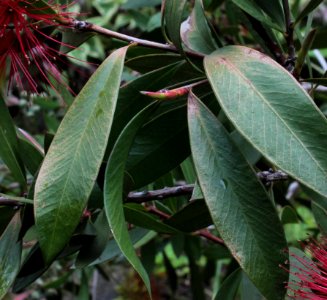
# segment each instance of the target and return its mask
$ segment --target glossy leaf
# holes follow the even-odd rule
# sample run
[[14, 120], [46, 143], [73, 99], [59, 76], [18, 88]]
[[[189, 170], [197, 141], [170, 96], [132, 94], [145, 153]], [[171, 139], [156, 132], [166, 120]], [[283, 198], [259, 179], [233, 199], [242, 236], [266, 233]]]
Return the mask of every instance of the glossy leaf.
[[172, 64], [175, 63], [181, 62], [181, 56], [176, 54], [166, 54], [158, 53], [160, 54], [155, 53], [157, 54], [148, 54], [140, 56], [134, 57], [126, 61], [125, 65], [128, 67], [141, 73], [150, 72], [154, 70], [158, 70], [159, 69]]
[[207, 227], [212, 224], [212, 219], [209, 213], [206, 203], [202, 200], [194, 200], [189, 203], [184, 207], [173, 215], [169, 219], [165, 220], [165, 223], [181, 231], [188, 232], [192, 232]]
[[129, 121], [141, 110], [149, 104], [149, 98], [145, 97], [138, 92], [143, 89], [150, 90], [157, 90], [163, 88], [168, 85], [175, 76], [181, 76], [178, 72], [184, 64], [179, 63], [175, 63], [143, 75], [120, 88], [116, 111], [114, 117], [113, 127], [110, 135], [106, 157], [108, 156], [118, 136]]
[[240, 283], [242, 279], [242, 271], [239, 267], [239, 269], [237, 269], [231, 274], [223, 281], [222, 285], [217, 293], [214, 298], [214, 300], [218, 300], [222, 299], [227, 300], [233, 300], [237, 297], [236, 296]]
[[168, 35], [171, 41], [176, 47], [176, 48], [180, 50], [180, 52], [183, 52], [182, 42], [180, 34], [180, 27], [182, 22], [183, 14], [187, 0], [165, 0], [164, 5], [164, 16], [166, 32]]
[[22, 249], [21, 241], [18, 240], [19, 236], [19, 232], [21, 227], [20, 214], [18, 211], [15, 216], [14, 216], [6, 229], [3, 233], [0, 238], [0, 298], [3, 299], [3, 298], [12, 284], [19, 270], [20, 266], [21, 253]]
[[26, 184], [25, 173], [24, 167], [21, 161], [19, 154], [19, 150], [16, 132], [13, 122], [1, 93], [0, 94], [0, 139], [1, 143], [0, 152], [0, 156], [3, 161], [7, 166], [12, 173], [13, 177], [23, 186]]
[[[136, 228], [131, 229], [128, 233], [129, 233], [129, 237], [132, 243], [134, 248], [137, 248], [145, 244], [150, 240], [156, 236], [156, 232], [150, 231], [146, 229], [136, 227]], [[101, 255], [98, 258], [98, 259], [91, 263], [90, 266], [98, 264], [105, 262], [107, 262], [118, 256], [122, 253], [117, 243], [113, 237], [107, 244]]]
[[139, 227], [141, 227], [161, 233], [164, 233], [175, 234], [179, 232], [178, 230], [162, 222], [161, 222], [159, 218], [154, 216], [147, 212], [145, 210], [142, 205], [136, 205], [132, 203], [128, 204], [125, 204], [124, 209], [124, 213], [125, 217], [128, 222], [129, 223], [133, 224]]
[[67, 243], [78, 223], [97, 176], [106, 147], [116, 105], [125, 55], [128, 47], [124, 47], [113, 52], [101, 65], [93, 75], [77, 97], [66, 114], [53, 140], [42, 165], [35, 186], [35, 216], [39, 239], [44, 258], [47, 262], [52, 260]]
[[283, 282], [287, 277], [286, 273], [277, 266], [285, 260], [283, 252], [287, 247], [283, 229], [276, 211], [263, 186], [258, 180], [254, 171], [237, 148], [233, 143], [228, 133], [213, 114], [191, 93], [188, 104], [188, 111], [190, 138], [192, 154], [200, 185], [215, 226], [234, 257], [255, 284], [268, 299], [281, 299], [285, 292]]
[[306, 78], [308, 79], [303, 79], [304, 82], [308, 82], [319, 85], [326, 86], [327, 86], [327, 78]]
[[42, 162], [43, 158], [43, 154], [33, 145], [28, 141], [26, 139], [20, 138], [19, 141], [19, 146], [23, 154], [22, 159], [28, 170], [32, 175], [36, 174]]
[[233, 123], [239, 132], [253, 144], [266, 158], [293, 177], [322, 195], [327, 195], [327, 123], [326, 119], [306, 92], [288, 72], [274, 61], [261, 53], [245, 47], [231, 46], [220, 50], [205, 58], [204, 62], [207, 75], [216, 96], [221, 106], [228, 117]]
[[273, 28], [283, 32], [285, 30], [283, 9], [282, 8], [279, 0], [271, 1], [261, 0], [257, 1], [251, 0], [232, 0], [233, 2], [247, 13], [256, 19], [268, 25]]
[[179, 165], [190, 153], [188, 141], [187, 129], [186, 110], [185, 106], [181, 106], [164, 112], [153, 119], [140, 129], [131, 148], [128, 159], [126, 169], [129, 175], [133, 180], [133, 189], [142, 187], [154, 181]]
[[105, 178], [104, 195], [105, 211], [113, 235], [119, 247], [126, 258], [140, 275], [148, 290], [150, 295], [151, 295], [150, 281], [146, 272], [135, 252], [131, 241], [129, 237], [123, 210], [123, 201], [122, 196], [123, 192], [124, 174], [125, 166], [129, 151], [138, 130], [144, 123], [147, 119], [152, 111], [156, 103], [152, 103], [135, 116], [127, 125], [118, 138], [116, 143], [109, 158], [106, 169]]
[[93, 225], [96, 231], [96, 235], [92, 241], [84, 245], [80, 251], [76, 259], [75, 266], [78, 268], [82, 268], [88, 265], [97, 259], [103, 252], [110, 237], [110, 232], [107, 220], [104, 211], [102, 210], [97, 217]]
[[294, 21], [294, 26], [299, 22], [305, 17], [309, 14], [323, 2], [323, 0], [309, 0], [306, 5], [296, 18], [295, 23]]
[[319, 228], [325, 234], [327, 234], [327, 198], [322, 196], [311, 190], [306, 188], [304, 188], [304, 192], [308, 195], [310, 200], [311, 200], [311, 204], [312, 212]]
[[181, 34], [182, 39], [184, 43], [189, 49], [205, 54], [209, 54], [218, 48], [218, 46], [215, 41], [211, 33], [211, 31], [206, 19], [203, 6], [202, 0], [196, 0], [191, 14], [187, 20], [182, 23]]
[[[266, 298], [265, 298], [251, 281], [247, 275], [246, 273], [242, 272], [243, 278], [242, 277], [241, 288], [241, 300], [249, 300], [247, 299], [256, 300], [266, 300]], [[276, 300], [279, 299], [285, 299], [283, 298], [276, 298]]]

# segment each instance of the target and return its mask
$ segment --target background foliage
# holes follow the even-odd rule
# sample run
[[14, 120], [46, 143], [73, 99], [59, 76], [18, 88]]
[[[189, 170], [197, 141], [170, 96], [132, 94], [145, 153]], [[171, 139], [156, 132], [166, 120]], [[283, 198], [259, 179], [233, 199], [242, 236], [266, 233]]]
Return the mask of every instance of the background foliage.
[[[57, 83], [51, 88], [42, 83], [42, 93], [32, 94], [13, 86], [3, 92], [0, 101], [0, 295], [6, 299], [42, 299], [143, 299], [152, 295], [152, 299], [285, 299], [287, 280], [298, 280], [289, 275], [288, 251], [299, 253], [300, 243], [310, 235], [316, 238], [327, 233], [327, 153], [326, 38], [327, 2], [319, 0], [268, 1], [232, 0], [165, 0], [88, 0], [75, 2], [68, 10], [78, 13], [78, 19], [133, 37], [160, 43], [167, 51], [157, 46], [145, 47], [141, 42], [137, 45], [93, 31], [66, 27], [56, 35], [61, 38], [62, 70], [68, 88]], [[76, 49], [67, 48], [64, 43], [75, 45]]]

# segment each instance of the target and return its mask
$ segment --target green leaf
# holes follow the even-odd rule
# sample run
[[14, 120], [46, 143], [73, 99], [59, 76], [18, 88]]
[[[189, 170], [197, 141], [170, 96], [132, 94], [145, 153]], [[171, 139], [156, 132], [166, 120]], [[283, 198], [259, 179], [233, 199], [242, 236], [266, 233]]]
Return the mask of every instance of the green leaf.
[[318, 85], [327, 86], [327, 78], [306, 78], [308, 79], [304, 79], [301, 81], [313, 83]]
[[312, 29], [312, 30], [308, 32], [303, 42], [302, 43], [300, 50], [297, 53], [297, 57], [293, 73], [294, 76], [300, 77], [301, 71], [303, 67], [308, 54], [310, 49], [311, 49], [314, 39], [315, 41], [316, 33], [316, 29]]
[[34, 176], [37, 172], [42, 162], [43, 158], [43, 154], [31, 143], [25, 139], [20, 137], [19, 140], [19, 146], [21, 150], [24, 155], [22, 155], [22, 159], [24, 162], [29, 172]]
[[323, 0], [309, 0], [305, 7], [303, 9], [296, 18], [296, 19], [293, 26], [294, 26], [299, 22], [305, 17], [309, 14], [323, 2]]
[[283, 32], [285, 30], [283, 9], [279, 0], [270, 1], [264, 0], [232, 0], [233, 2], [247, 13], [259, 21], [264, 23], [273, 28]]
[[137, 9], [145, 7], [150, 7], [158, 5], [161, 3], [161, 0], [130, 0], [125, 3], [121, 5], [121, 9], [127, 9], [125, 10], [132, 9]]
[[135, 225], [139, 227], [141, 227], [158, 232], [163, 233], [175, 234], [179, 232], [178, 230], [160, 221], [160, 219], [145, 211], [144, 207], [142, 205], [130, 203], [124, 205], [124, 214], [127, 222]]
[[21, 226], [20, 216], [20, 212], [17, 212], [0, 238], [0, 299], [4, 299], [3, 298], [12, 284], [19, 270], [20, 266], [21, 254], [22, 248], [21, 241], [18, 240]]
[[[13, 208], [9, 206], [0, 206], [0, 217], [1, 215], [0, 222], [0, 237], [4, 231], [7, 227], [13, 217], [15, 213], [15, 209], [14, 211]], [[1, 195], [0, 198], [1, 200]]]
[[[241, 300], [249, 300], [247, 299], [256, 300], [266, 300], [266, 298], [262, 296], [262, 295], [256, 287], [251, 281], [247, 275], [246, 273], [242, 272], [243, 278], [242, 277], [241, 288]], [[285, 298], [276, 298], [276, 300], [283, 299]]]
[[284, 283], [288, 273], [278, 267], [285, 259], [283, 252], [287, 246], [282, 226], [272, 202], [264, 188], [257, 178], [254, 171], [234, 144], [228, 133], [213, 114], [196, 98], [194, 94], [189, 94], [188, 111], [190, 138], [192, 154], [200, 185], [215, 226], [234, 257], [255, 284], [268, 299], [281, 299], [285, 292]]
[[96, 235], [93, 240], [83, 246], [80, 251], [76, 259], [75, 266], [78, 268], [82, 268], [88, 265], [98, 258], [103, 252], [110, 237], [110, 232], [108, 224], [107, 219], [103, 210], [99, 214], [93, 225], [96, 231]]
[[165, 223], [181, 231], [186, 232], [192, 232], [207, 227], [212, 224], [212, 219], [209, 213], [208, 208], [206, 204], [203, 200], [194, 200], [189, 203], [179, 211], [172, 215], [169, 219], [165, 220]]
[[187, 20], [182, 23], [181, 32], [181, 37], [184, 43], [189, 49], [205, 54], [209, 54], [218, 48], [218, 46], [212, 36], [209, 25], [208, 25], [204, 11], [202, 0], [196, 0], [193, 10], [191, 14]]
[[222, 285], [217, 293], [214, 298], [214, 300], [218, 300], [222, 299], [227, 300], [233, 300], [236, 298], [236, 294], [238, 290], [242, 277], [242, 269], [238, 268], [223, 281]]
[[282, 67], [274, 61], [260, 52], [245, 47], [235, 46], [229, 46], [217, 51], [205, 58], [204, 62], [209, 81], [220, 104], [226, 114], [241, 134], [245, 137], [269, 160], [283, 170], [304, 184], [323, 195], [327, 195], [327, 123], [326, 119], [313, 102], [311, 98], [292, 76]]
[[126, 61], [125, 65], [128, 67], [141, 73], [150, 72], [150, 71], [159, 69], [172, 64], [175, 63], [181, 62], [181, 56], [176, 54], [166, 53], [162, 53], [156, 54], [158, 53], [154, 54], [148, 54], [140, 56], [134, 57]]
[[[132, 243], [134, 248], [140, 247], [141, 246], [145, 244], [155, 236], [156, 236], [156, 232], [150, 231], [146, 229], [136, 227], [131, 229], [128, 233], [129, 233], [129, 237]], [[99, 255], [98, 259], [91, 263], [90, 266], [110, 261], [111, 260], [115, 257], [121, 255], [121, 251], [115, 239], [111, 239], [107, 244], [104, 250], [100, 256]]]
[[40, 245], [46, 262], [51, 261], [67, 243], [75, 229], [91, 192], [99, 170], [106, 147], [116, 105], [125, 55], [128, 48], [124, 47], [113, 52], [101, 65], [81, 91], [67, 112], [53, 140], [42, 165], [35, 186], [35, 216]]
[[152, 103], [135, 116], [126, 126], [118, 138], [110, 156], [107, 165], [105, 175], [104, 196], [105, 210], [112, 233], [119, 247], [124, 255], [141, 277], [146, 286], [151, 296], [151, 289], [148, 275], [136, 254], [134, 250], [133, 245], [129, 237], [123, 210], [123, 199], [122, 199], [124, 175], [125, 166], [129, 151], [138, 130], [144, 123], [147, 119], [152, 111], [156, 103]]
[[0, 139], [1, 143], [0, 150], [0, 156], [12, 173], [13, 177], [19, 182], [21, 186], [25, 186], [26, 182], [25, 173], [24, 167], [21, 161], [19, 154], [19, 149], [18, 144], [15, 127], [4, 100], [0, 92]]
[[182, 63], [175, 63], [143, 75], [120, 88], [116, 111], [115, 110], [114, 121], [110, 135], [106, 156], [107, 158], [117, 138], [128, 122], [141, 110], [149, 104], [149, 98], [138, 92], [144, 90], [158, 90], [168, 85], [173, 77], [181, 75], [177, 73], [184, 64]]
[[171, 41], [179, 51], [183, 53], [182, 40], [181, 41], [180, 29], [183, 17], [183, 14], [187, 0], [165, 0], [164, 5], [164, 15], [165, 27], [168, 35]]
[[304, 188], [304, 192], [308, 195], [310, 200], [311, 200], [311, 204], [312, 212], [316, 221], [318, 226], [322, 232], [322, 233], [327, 234], [327, 198], [322, 196], [311, 190], [307, 188]]
[[139, 131], [131, 148], [128, 159], [126, 169], [129, 175], [133, 180], [133, 189], [139, 188], [154, 181], [179, 165], [190, 153], [188, 141], [187, 129], [186, 110], [185, 105], [166, 111], [152, 119], [143, 127]]

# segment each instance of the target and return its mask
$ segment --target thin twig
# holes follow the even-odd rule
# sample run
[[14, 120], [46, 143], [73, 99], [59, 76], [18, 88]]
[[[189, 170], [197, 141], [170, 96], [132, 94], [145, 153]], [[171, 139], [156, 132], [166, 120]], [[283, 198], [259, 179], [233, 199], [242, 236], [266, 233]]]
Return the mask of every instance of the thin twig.
[[12, 206], [14, 207], [21, 206], [24, 204], [33, 204], [33, 200], [24, 198], [22, 197], [18, 197], [2, 194], [0, 192], [0, 206]]
[[185, 185], [173, 187], [168, 187], [161, 189], [150, 191], [134, 192], [130, 192], [127, 197], [126, 202], [142, 203], [154, 200], [160, 200], [165, 199], [170, 197], [183, 196], [189, 196], [193, 193], [194, 185], [192, 184], [188, 184], [190, 185]]
[[[206, 239], [219, 244], [225, 245], [224, 241], [220, 238], [212, 234], [206, 229], [201, 229], [203, 230], [199, 230], [193, 233], [193, 235], [200, 236], [206, 238]], [[171, 216], [161, 211], [154, 206], [149, 206], [145, 209], [151, 213], [155, 214], [156, 215], [165, 220], [170, 218]]]
[[[189, 185], [184, 185], [173, 187], [164, 187], [166, 188], [150, 191], [134, 192], [130, 192], [126, 198], [126, 202], [140, 203], [149, 202], [155, 200], [162, 200], [170, 197], [183, 196], [191, 196], [194, 188], [194, 184], [187, 184]], [[257, 173], [257, 176], [264, 184], [269, 185], [274, 182], [283, 181], [288, 180], [288, 175], [280, 170], [274, 171], [271, 169], [267, 171], [262, 171]]]
[[210, 233], [207, 229], [202, 229], [204, 230], [201, 230], [195, 233], [195, 235], [198, 235], [203, 237], [207, 239], [208, 240], [212, 241], [219, 244], [225, 245], [224, 241], [220, 238]]
[[[74, 20], [72, 20], [70, 25], [76, 29], [76, 30], [97, 33], [103, 35], [107, 37], [115, 38], [119, 40], [125, 41], [129, 43], [135, 43], [140, 46], [168, 51], [168, 52], [179, 53], [178, 49], [174, 45], [155, 42], [147, 40], [134, 37], [107, 29], [89, 22]], [[203, 54], [191, 51], [187, 50], [189, 51], [184, 51], [187, 55], [199, 58], [203, 58], [204, 56]]]
[[283, 7], [285, 20], [285, 38], [287, 43], [288, 49], [288, 58], [285, 63], [285, 68], [289, 70], [291, 72], [293, 72], [294, 67], [295, 63], [295, 54], [294, 37], [293, 39], [294, 34], [294, 30], [293, 23], [291, 19], [291, 14], [288, 0], [283, 0], [282, 3], [283, 3]]

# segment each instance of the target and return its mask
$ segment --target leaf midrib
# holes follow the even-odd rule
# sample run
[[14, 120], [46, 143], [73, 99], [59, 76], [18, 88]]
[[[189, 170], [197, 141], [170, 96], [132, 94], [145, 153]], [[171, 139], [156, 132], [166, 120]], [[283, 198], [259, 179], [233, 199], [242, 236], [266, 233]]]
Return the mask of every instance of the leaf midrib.
[[[79, 141], [74, 151], [74, 155], [72, 160], [71, 161], [69, 168], [67, 172], [65, 172], [66, 176], [64, 177], [66, 177], [59, 202], [59, 204], [56, 210], [55, 221], [52, 232], [51, 237], [49, 240], [49, 244], [52, 244], [55, 239], [55, 233], [57, 228], [58, 222], [58, 217], [63, 201], [64, 195], [66, 194], [67, 184], [68, 184], [73, 165], [75, 164], [75, 160], [78, 155], [80, 147], [82, 143], [83, 138], [89, 128], [88, 124], [94, 119], [92, 117], [87, 120], [87, 121], [83, 130], [80, 136]], [[90, 115], [95, 115], [96, 108], [98, 107], [98, 101], [96, 101], [94, 106]], [[107, 93], [103, 93], [103, 97], [105, 98], [105, 103], [107, 100]]]
[[[247, 224], [247, 228], [251, 228], [250, 229], [248, 232], [254, 237], [253, 241], [254, 240], [257, 247], [257, 249], [259, 249], [264, 262], [265, 262], [266, 268], [267, 266], [269, 267], [268, 261], [272, 259], [267, 258], [264, 251], [257, 245], [261, 245], [257, 242], [257, 238], [255, 238], [255, 233], [254, 235], [252, 226], [248, 225], [250, 224], [247, 219], [247, 218], [244, 217], [245, 223]], [[210, 146], [212, 154], [213, 153], [215, 152], [213, 151], [215, 148], [207, 131], [206, 129], [205, 131], [205, 125], [201, 117], [199, 118], [200, 124], [200, 126], [203, 128]], [[241, 201], [237, 201], [239, 209], [243, 212], [244, 212], [244, 209], [242, 205], [241, 206]], [[219, 165], [219, 157], [218, 159], [216, 155], [214, 155], [214, 159], [218, 164]], [[237, 200], [239, 196], [238, 195], [234, 193], [234, 192], [232, 188], [232, 193], [237, 196], [236, 198]], [[243, 213], [243, 217], [245, 214]]]
[[[290, 133], [294, 133], [284, 120], [280, 117], [276, 111], [265, 98], [255, 87], [255, 86], [252, 81], [244, 76], [243, 74], [228, 58], [224, 57], [226, 63], [230, 65], [231, 67], [235, 72], [235, 73], [239, 74], [243, 82], [247, 83], [251, 86], [254, 91], [263, 101], [270, 109], [277, 117], [277, 119], [281, 121], [288, 130]], [[327, 174], [324, 170], [319, 164], [315, 158], [308, 149], [304, 145], [302, 142], [295, 133], [291, 135], [299, 142], [299, 143], [308, 154], [310, 158], [314, 161], [319, 170], [327, 177]], [[231, 120], [236, 128], [237, 127], [239, 131], [244, 132], [241, 127], [240, 128], [232, 118]], [[224, 101], [220, 101], [220, 105], [224, 107], [226, 111], [230, 111], [225, 107]], [[261, 149], [256, 145], [255, 145], [249, 140], [253, 146], [259, 150], [260, 151]], [[297, 178], [299, 177], [293, 173], [288, 171], [290, 174]], [[271, 161], [275, 161], [275, 159], [271, 159]], [[244, 136], [248, 139], [246, 135]], [[221, 99], [219, 96], [217, 97]]]

